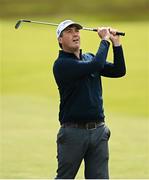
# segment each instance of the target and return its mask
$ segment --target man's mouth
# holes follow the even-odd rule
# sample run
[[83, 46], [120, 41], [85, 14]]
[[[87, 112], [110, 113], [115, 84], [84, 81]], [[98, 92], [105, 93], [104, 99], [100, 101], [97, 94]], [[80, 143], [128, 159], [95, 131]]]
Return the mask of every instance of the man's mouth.
[[73, 42], [79, 42], [79, 39], [73, 39]]

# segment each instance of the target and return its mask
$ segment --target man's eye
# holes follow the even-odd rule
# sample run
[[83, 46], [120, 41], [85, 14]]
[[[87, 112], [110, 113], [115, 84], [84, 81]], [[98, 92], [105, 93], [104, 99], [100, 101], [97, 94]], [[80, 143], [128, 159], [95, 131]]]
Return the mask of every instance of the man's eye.
[[71, 31], [71, 29], [68, 29], [67, 32], [70, 33]]

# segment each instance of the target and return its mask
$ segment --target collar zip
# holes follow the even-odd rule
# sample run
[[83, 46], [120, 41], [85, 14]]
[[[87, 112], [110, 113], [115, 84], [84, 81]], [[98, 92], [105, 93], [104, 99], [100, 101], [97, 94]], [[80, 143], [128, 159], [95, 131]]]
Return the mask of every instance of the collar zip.
[[62, 50], [59, 51], [59, 57], [69, 57], [77, 59], [76, 58], [79, 60], [82, 60], [82, 49], [80, 49], [80, 59], [78, 59], [78, 58], [75, 54], [67, 52], [66, 52]]

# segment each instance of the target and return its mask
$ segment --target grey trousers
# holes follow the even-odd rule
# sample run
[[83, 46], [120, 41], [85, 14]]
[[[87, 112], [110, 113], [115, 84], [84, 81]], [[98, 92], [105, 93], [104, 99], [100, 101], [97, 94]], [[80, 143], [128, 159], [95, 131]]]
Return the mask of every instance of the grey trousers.
[[56, 179], [74, 179], [78, 171], [82, 161], [84, 159], [85, 168], [84, 171], [84, 175], [86, 179], [109, 179], [108, 164], [109, 157], [108, 142], [110, 135], [110, 131], [106, 124], [95, 129], [85, 130], [87, 129], [72, 128], [68, 127], [64, 128], [60, 128], [60, 129], [57, 135], [57, 154], [58, 166]]

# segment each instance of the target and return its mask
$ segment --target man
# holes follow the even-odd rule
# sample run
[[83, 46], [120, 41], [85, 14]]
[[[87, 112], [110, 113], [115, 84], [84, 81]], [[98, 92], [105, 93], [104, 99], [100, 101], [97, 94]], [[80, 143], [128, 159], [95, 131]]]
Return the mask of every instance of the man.
[[[67, 20], [60, 23], [57, 29], [57, 37], [59, 44], [62, 49], [59, 53], [59, 55], [53, 66], [53, 70], [56, 82], [57, 83], [60, 95], [60, 106], [59, 119], [61, 126], [57, 136], [57, 152], [58, 166], [56, 179], [74, 179], [82, 161], [84, 158], [85, 169], [84, 173], [86, 179], [109, 179], [108, 166], [109, 153], [108, 148], [108, 142], [110, 135], [110, 129], [105, 125], [102, 94], [101, 76], [116, 78], [117, 77], [121, 77], [125, 75], [125, 65], [122, 47], [120, 43], [120, 37], [116, 35], [116, 30], [104, 27], [98, 29], [98, 35], [101, 40], [96, 56], [90, 53], [84, 54], [83, 55], [80, 49], [80, 34], [79, 30], [82, 29], [82, 26], [70, 20]], [[109, 41], [111, 41], [113, 46], [114, 62], [110, 63], [106, 61], [108, 50], [110, 45]]]

